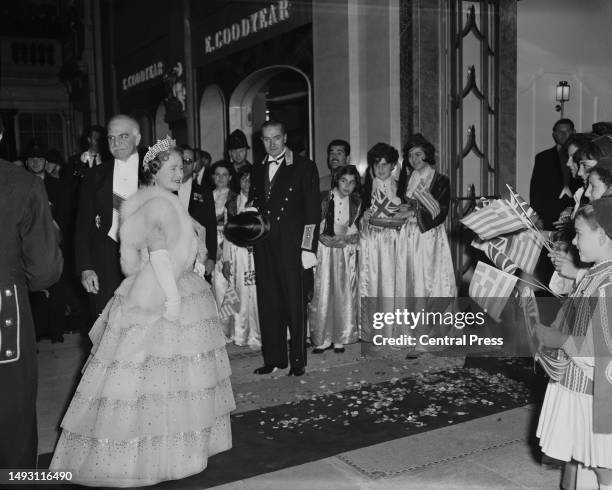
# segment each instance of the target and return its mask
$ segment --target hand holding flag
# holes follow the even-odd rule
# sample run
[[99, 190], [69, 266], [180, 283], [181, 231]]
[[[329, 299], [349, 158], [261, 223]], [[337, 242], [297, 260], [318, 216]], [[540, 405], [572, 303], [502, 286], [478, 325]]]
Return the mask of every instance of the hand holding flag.
[[371, 217], [378, 218], [390, 218], [394, 216], [399, 210], [399, 204], [394, 203], [390, 198], [386, 196], [384, 192], [380, 189], [376, 189], [373, 195], [372, 203], [371, 208]]
[[438, 202], [429, 191], [425, 186], [422, 181], [420, 181], [413, 194], [416, 199], [425, 207], [434, 219], [440, 214], [440, 206]]

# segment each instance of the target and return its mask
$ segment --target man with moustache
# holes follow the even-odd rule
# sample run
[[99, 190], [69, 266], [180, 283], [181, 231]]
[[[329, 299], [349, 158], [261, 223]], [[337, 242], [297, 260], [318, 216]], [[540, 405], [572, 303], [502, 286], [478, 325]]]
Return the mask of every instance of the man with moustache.
[[187, 146], [181, 146], [183, 162], [183, 181], [179, 189], [178, 194], [179, 199], [191, 217], [206, 229], [205, 238], [208, 255], [207, 259], [204, 265], [205, 269], [205, 275], [210, 276], [215, 265], [217, 250], [217, 232], [214, 202], [211, 189], [204, 180], [200, 184], [194, 174], [195, 164], [195, 154], [194, 150]]
[[[287, 137], [283, 123], [270, 120], [262, 124], [262, 141], [267, 153], [262, 163], [254, 165], [249, 198], [262, 214], [266, 215], [270, 222], [269, 236], [254, 245], [255, 269], [264, 366], [255, 370], [256, 374], [272, 373], [276, 368], [285, 369], [290, 362], [289, 375], [301, 376], [305, 373], [306, 359], [306, 303], [304, 291], [304, 277], [316, 263], [316, 253], [319, 233], [318, 226], [320, 214], [319, 179], [316, 165], [311, 161], [293, 153], [286, 145]], [[288, 357], [287, 348], [287, 327], [290, 332], [290, 351]]]
[[346, 140], [336, 139], [330, 142], [327, 148], [327, 161], [328, 167], [332, 173], [338, 168], [343, 167], [350, 164], [350, 153], [351, 149], [350, 145]]
[[113, 158], [103, 161], [101, 165], [95, 165], [85, 171], [80, 191], [75, 230], [75, 259], [77, 272], [81, 278], [81, 283], [89, 295], [91, 306], [91, 312], [95, 319], [101, 312], [123, 278], [120, 266], [118, 235], [120, 204], [138, 189], [139, 162], [138, 147], [141, 138], [139, 125], [135, 119], [125, 115], [116, 115], [108, 122], [107, 133], [109, 149]]

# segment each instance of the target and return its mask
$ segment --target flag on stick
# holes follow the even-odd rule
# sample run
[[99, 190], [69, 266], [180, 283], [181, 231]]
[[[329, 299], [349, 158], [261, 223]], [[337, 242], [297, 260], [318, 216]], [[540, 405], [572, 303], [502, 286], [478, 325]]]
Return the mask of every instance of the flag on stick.
[[519, 212], [535, 226], [534, 222], [537, 217], [536, 213], [524, 199], [517, 193], [514, 190], [511, 185], [507, 185], [508, 191], [509, 189], [511, 199], [510, 201], [510, 205]]
[[426, 188], [422, 181], [420, 181], [413, 194], [416, 199], [426, 208], [434, 219], [440, 214], [440, 206], [438, 202]]
[[478, 262], [477, 266], [471, 281], [469, 288], [469, 294], [484, 311], [496, 321], [500, 322], [500, 316], [515, 285], [518, 279], [517, 277], [506, 273], [482, 262]]
[[229, 285], [224, 295], [222, 303], [219, 309], [219, 316], [221, 320], [226, 320], [237, 313], [240, 307], [240, 301], [235, 289]]
[[494, 200], [489, 206], [476, 210], [459, 221], [474, 231], [483, 240], [488, 240], [498, 236], [515, 232], [523, 229], [527, 226], [522, 217], [513, 210], [508, 202], [502, 199]]
[[505, 253], [508, 243], [508, 238], [504, 237], [498, 237], [488, 241], [483, 241], [479, 239], [475, 239], [471, 244], [473, 247], [483, 251], [496, 267], [510, 274], [512, 274], [519, 268]]
[[373, 209], [372, 217], [379, 218], [389, 218], [395, 215], [399, 210], [399, 205], [395, 203], [388, 197], [385, 194], [381, 189], [376, 189], [373, 196], [372, 205], [372, 211]]
[[509, 237], [509, 245], [506, 250], [506, 255], [524, 271], [532, 275], [538, 260], [545, 240], [541, 234], [533, 230], [529, 229]]

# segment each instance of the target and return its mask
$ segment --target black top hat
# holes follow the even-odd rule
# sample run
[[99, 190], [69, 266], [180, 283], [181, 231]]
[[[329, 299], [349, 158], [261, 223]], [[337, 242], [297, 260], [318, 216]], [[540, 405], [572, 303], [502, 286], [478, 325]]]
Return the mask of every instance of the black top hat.
[[257, 211], [245, 211], [229, 218], [224, 228], [224, 235], [228, 240], [238, 246], [243, 247], [252, 245], [266, 237], [270, 229], [270, 224], [268, 218]]
[[246, 136], [240, 129], [235, 129], [229, 136], [227, 140], [227, 151], [235, 149], [245, 148], [249, 149], [250, 147], [248, 144]]

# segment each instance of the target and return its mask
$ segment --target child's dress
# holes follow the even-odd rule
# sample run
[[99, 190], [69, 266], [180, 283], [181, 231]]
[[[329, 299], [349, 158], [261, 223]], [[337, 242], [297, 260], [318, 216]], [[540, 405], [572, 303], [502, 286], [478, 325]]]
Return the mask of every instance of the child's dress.
[[[311, 340], [315, 347], [326, 348], [332, 344], [337, 347], [355, 342], [359, 339], [358, 262], [358, 244], [347, 243], [340, 247], [329, 247], [320, 241], [317, 253], [317, 265], [314, 280], [314, 294], [309, 306], [309, 324]], [[359, 213], [360, 199], [355, 193], [343, 198], [333, 189], [322, 201], [321, 207], [322, 211], [321, 236], [330, 236], [329, 230], [327, 230], [325, 220], [328, 210], [332, 205], [334, 214], [334, 236], [356, 236], [358, 232], [355, 222]]]
[[[252, 247], [239, 247], [224, 238], [223, 253], [223, 262], [229, 262], [231, 270], [229, 286], [234, 288], [240, 300], [239, 310], [233, 316], [233, 340], [236, 345], [257, 348], [261, 347], [261, 342], [256, 287], [256, 280]], [[248, 197], [241, 193], [231, 197], [226, 204], [228, 217], [233, 216], [244, 211]]]
[[[228, 282], [224, 276], [222, 271], [223, 263], [222, 257], [225, 238], [223, 232], [224, 226], [227, 220], [227, 214], [226, 203], [233, 198], [235, 194], [228, 188], [222, 190], [216, 189], [213, 190], [213, 196], [215, 207], [215, 212], [217, 223], [217, 243], [218, 247], [217, 254], [217, 260], [212, 275], [212, 288], [217, 306], [220, 310], [224, 303], [224, 299], [229, 286]], [[219, 318], [228, 343], [233, 339], [233, 333], [232, 324], [229, 318]]]
[[548, 355], [557, 367], [548, 385], [539, 420], [537, 432], [543, 452], [553, 458], [565, 461], [575, 460], [587, 466], [612, 469], [612, 322], [612, 309], [606, 300], [612, 297], [612, 261], [607, 261], [591, 267], [559, 312], [553, 326], [571, 335], [561, 348]]
[[[395, 311], [394, 297], [396, 299], [398, 289], [403, 290], [403, 283], [406, 279], [406, 263], [398, 262], [397, 253], [399, 233], [399, 226], [393, 227], [380, 226], [364, 219], [361, 225], [359, 267], [359, 283], [361, 339], [371, 343], [375, 334], [382, 334], [388, 337], [394, 337], [396, 332], [390, 326], [378, 331], [373, 330], [364, 316], [375, 311], [380, 312]], [[398, 208], [401, 203], [400, 199], [397, 195], [397, 183], [392, 176], [384, 181], [374, 177], [372, 188], [372, 201], [377, 192], [386, 197], [391, 206]], [[363, 298], [373, 298], [367, 301]]]
[[[396, 296], [401, 297], [426, 298], [431, 297], [456, 297], [456, 284], [451, 252], [444, 222], [448, 213], [450, 198], [450, 187], [448, 177], [438, 173], [431, 167], [428, 167], [424, 173], [412, 172], [409, 177], [404, 199], [414, 204], [416, 213], [415, 218], [408, 221], [400, 230], [397, 250], [398, 264], [407, 264], [401, 270], [406, 272], [405, 278], [397, 280]], [[434, 214], [418, 199], [419, 189], [427, 189], [437, 204]]]

